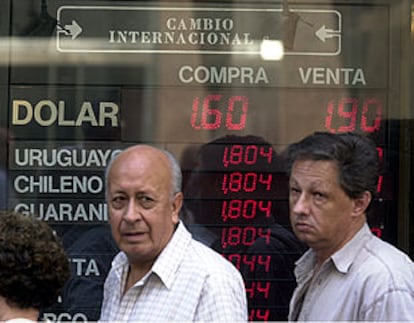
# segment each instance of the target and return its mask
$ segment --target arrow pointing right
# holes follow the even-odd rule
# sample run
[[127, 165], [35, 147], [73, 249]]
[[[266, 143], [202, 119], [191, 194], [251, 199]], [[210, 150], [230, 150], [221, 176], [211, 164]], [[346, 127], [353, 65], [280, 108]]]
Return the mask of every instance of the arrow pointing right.
[[65, 25], [64, 27], [66, 31], [70, 31], [67, 34], [72, 36], [72, 40], [76, 39], [82, 31], [82, 29], [79, 25], [75, 20], [72, 20], [72, 24], [68, 25]]

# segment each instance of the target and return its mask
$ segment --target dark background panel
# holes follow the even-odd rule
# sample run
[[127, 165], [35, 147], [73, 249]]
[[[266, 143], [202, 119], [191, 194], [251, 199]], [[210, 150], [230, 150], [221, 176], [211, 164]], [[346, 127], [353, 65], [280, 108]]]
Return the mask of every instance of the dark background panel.
[[[10, 133], [7, 124], [7, 109], [4, 107], [7, 107], [8, 90], [7, 86], [0, 85], [0, 209], [7, 208], [7, 193], [9, 184], [8, 183], [7, 165], [8, 151], [8, 142], [10, 139]], [[2, 75], [1, 69], [0, 71], [0, 75]]]

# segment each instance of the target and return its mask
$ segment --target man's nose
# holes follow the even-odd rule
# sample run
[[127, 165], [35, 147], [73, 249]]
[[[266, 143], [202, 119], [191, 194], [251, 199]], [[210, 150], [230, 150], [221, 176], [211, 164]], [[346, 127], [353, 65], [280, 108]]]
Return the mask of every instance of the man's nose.
[[123, 217], [125, 221], [131, 223], [139, 220], [142, 219], [141, 212], [140, 214], [140, 209], [139, 205], [135, 199], [131, 198], [126, 209]]
[[302, 192], [296, 200], [294, 201], [293, 206], [293, 212], [296, 214], [305, 215], [309, 214], [310, 206], [310, 199], [308, 195], [303, 192]]

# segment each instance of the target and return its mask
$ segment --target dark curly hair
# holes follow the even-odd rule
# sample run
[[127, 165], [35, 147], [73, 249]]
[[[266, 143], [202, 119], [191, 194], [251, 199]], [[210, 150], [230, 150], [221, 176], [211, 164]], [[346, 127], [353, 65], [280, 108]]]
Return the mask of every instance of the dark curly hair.
[[60, 241], [48, 224], [33, 217], [23, 215], [17, 212], [1, 210], [0, 215], [0, 295], [5, 298], [8, 303], [23, 309], [28, 308], [42, 309], [51, 305], [55, 302], [64, 284], [70, 276], [69, 261]]
[[346, 194], [351, 198], [357, 198], [365, 191], [369, 191], [373, 197], [376, 195], [376, 189], [379, 172], [379, 165], [378, 154], [374, 142], [362, 133], [351, 133], [351, 132], [336, 134], [325, 132], [317, 132], [289, 146], [285, 152], [288, 162], [288, 172], [290, 176], [292, 164], [297, 160], [328, 160], [336, 163], [339, 171], [339, 181], [340, 185]]

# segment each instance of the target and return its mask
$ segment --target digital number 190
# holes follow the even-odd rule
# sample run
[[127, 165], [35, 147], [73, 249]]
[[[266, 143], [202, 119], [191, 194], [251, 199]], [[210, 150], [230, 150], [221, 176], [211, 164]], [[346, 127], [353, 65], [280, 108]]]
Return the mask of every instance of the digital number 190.
[[[376, 98], [369, 98], [362, 101], [362, 102], [356, 98], [352, 97], [345, 97], [340, 99], [336, 102], [332, 100], [328, 104], [327, 111], [327, 115], [325, 119], [325, 126], [327, 130], [334, 133], [349, 132], [357, 130], [358, 125], [360, 131], [371, 133], [379, 130], [381, 125], [382, 115], [382, 102]], [[334, 127], [334, 120], [340, 118], [339, 124], [342, 122], [346, 124]]]

